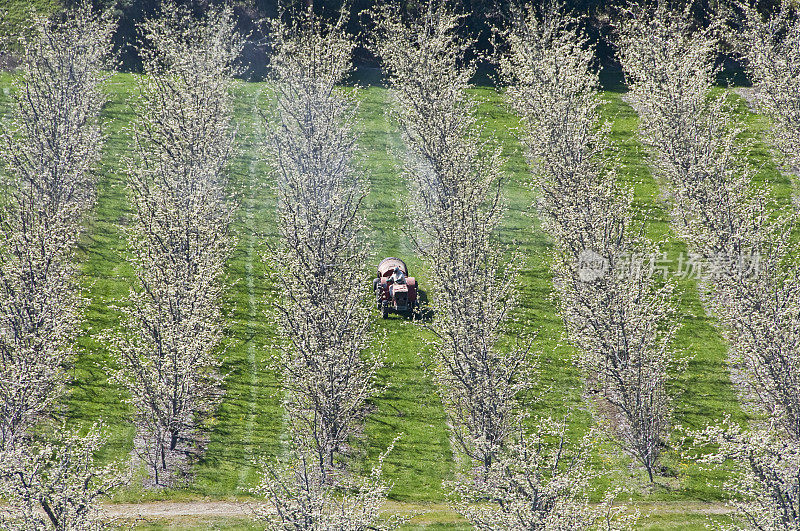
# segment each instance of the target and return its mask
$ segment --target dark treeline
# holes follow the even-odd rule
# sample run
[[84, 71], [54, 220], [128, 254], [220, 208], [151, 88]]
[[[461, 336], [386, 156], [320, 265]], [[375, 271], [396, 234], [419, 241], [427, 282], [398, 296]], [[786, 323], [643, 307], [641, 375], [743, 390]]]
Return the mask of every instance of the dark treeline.
[[[311, 3], [318, 14], [330, 17], [338, 16], [343, 0], [292, 0], [280, 3], [276, 0], [234, 0], [240, 31], [249, 36], [242, 60], [247, 66], [244, 76], [254, 79], [263, 78], [267, 61], [269, 37], [264, 33], [262, 21], [267, 18], [274, 18], [281, 12], [289, 18], [298, 9], [307, 8]], [[529, 5], [542, 5], [545, 0], [528, 1], [516, 0], [450, 0], [460, 13], [465, 13], [462, 31], [477, 38], [477, 52], [490, 53], [495, 45], [504, 45], [493, 38], [493, 28], [505, 26], [516, 10]], [[157, 13], [160, 0], [92, 0], [97, 8], [111, 8], [119, 18], [120, 24], [114, 42], [122, 70], [139, 72], [141, 65], [136, 48], [138, 41], [137, 26], [142, 20]], [[587, 34], [597, 48], [597, 57], [602, 65], [612, 71], [618, 69], [614, 56], [614, 27], [612, 23], [629, 0], [563, 0], [566, 6], [584, 15]], [[360, 38], [370, 31], [370, 19], [365, 13], [377, 3], [385, 0], [350, 0], [349, 31]], [[726, 6], [730, 0], [675, 0], [676, 8], [683, 9], [687, 1], [693, 2], [691, 12], [698, 24], [705, 25], [708, 21], [708, 14]], [[375, 59], [363, 45], [355, 51], [354, 63], [361, 69], [378, 67]], [[178, 0], [193, 7], [199, 13], [214, 4], [222, 3], [227, 0]], [[771, 13], [781, 0], [759, 0], [759, 9]], [[398, 3], [404, 8], [413, 9], [424, 4], [424, 0]], [[78, 0], [64, 0], [66, 4], [74, 4]], [[491, 70], [491, 63], [484, 70]]]

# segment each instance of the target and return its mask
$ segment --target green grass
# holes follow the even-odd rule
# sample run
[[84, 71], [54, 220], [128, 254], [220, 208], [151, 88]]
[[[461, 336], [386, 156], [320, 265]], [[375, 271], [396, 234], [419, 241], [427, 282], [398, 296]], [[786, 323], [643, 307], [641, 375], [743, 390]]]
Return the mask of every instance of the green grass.
[[0, 52], [6, 44], [13, 50], [18, 50], [20, 36], [27, 33], [31, 22], [31, 15], [35, 13], [41, 15], [48, 15], [60, 9], [63, 3], [59, 0], [1, 0], [0, 5]]
[[[187, 486], [167, 491], [150, 491], [133, 486], [116, 494], [115, 501], [206, 499], [251, 499], [250, 489], [258, 482], [257, 460], [280, 453], [283, 415], [275, 376], [269, 367], [273, 326], [266, 315], [272, 288], [271, 277], [261, 258], [266, 240], [274, 235], [274, 195], [258, 148], [262, 137], [257, 109], [264, 106], [263, 84], [239, 83], [236, 89], [235, 120], [240, 151], [231, 167], [231, 196], [238, 205], [233, 230], [238, 243], [227, 267], [229, 287], [224, 303], [226, 339], [223, 350], [226, 395], [214, 420], [207, 452], [194, 468], [194, 478]], [[124, 305], [133, 274], [125, 259], [127, 246], [120, 230], [129, 215], [122, 171], [130, 143], [125, 129], [134, 116], [127, 102], [135, 87], [134, 75], [119, 74], [108, 84], [109, 102], [103, 112], [107, 140], [98, 172], [98, 199], [81, 242], [82, 281], [90, 301], [66, 407], [70, 420], [87, 424], [102, 417], [112, 435], [103, 459], [124, 459], [129, 455], [133, 431], [123, 393], [107, 380], [114, 360], [101, 336], [116, 327], [120, 316], [113, 306]], [[365, 468], [400, 434], [400, 438], [383, 469], [394, 485], [390, 496], [393, 502], [415, 505], [440, 504], [411, 529], [463, 529], [463, 524], [444, 504], [442, 481], [452, 476], [452, 459], [442, 406], [419, 358], [427, 334], [416, 325], [397, 316], [382, 321], [376, 312], [374, 327], [385, 349], [386, 360], [362, 435], [353, 444], [367, 458], [360, 460]], [[501, 145], [507, 160], [503, 189], [507, 210], [499, 235], [502, 242], [525, 257], [519, 265], [519, 322], [513, 332], [536, 332], [533, 347], [541, 362], [541, 380], [536, 390], [543, 398], [534, 406], [538, 413], [571, 417], [574, 438], [584, 434], [593, 415], [581, 400], [581, 378], [571, 361], [573, 353], [562, 339], [562, 324], [553, 304], [549, 257], [551, 246], [531, 208], [533, 201], [526, 164], [514, 131], [519, 122], [503, 108], [502, 97], [493, 88], [475, 88], [487, 137]], [[388, 254], [402, 256], [424, 288], [426, 281], [424, 265], [413, 255], [402, 210], [408, 195], [395, 154], [403, 149], [399, 133], [384, 113], [389, 103], [384, 88], [370, 87], [360, 93], [362, 119], [362, 167], [372, 187], [365, 206], [374, 263]], [[726, 347], [700, 302], [694, 281], [680, 281], [682, 326], [675, 347], [692, 358], [685, 373], [678, 376], [672, 390], [676, 402], [675, 424], [696, 429], [730, 414], [736, 419], [745, 419], [727, 375]], [[645, 529], [702, 528], [708, 517], [697, 512], [703, 503], [724, 501], [723, 472], [705, 470], [684, 460], [678, 447], [665, 455], [666, 474], [655, 487], [647, 485], [646, 475], [611, 443], [605, 443], [595, 461], [609, 472], [596, 486], [625, 485], [635, 501], [678, 507], [642, 520]], [[613, 121], [612, 138], [622, 162], [620, 180], [635, 189], [635, 207], [651, 237], [665, 240], [665, 249], [673, 259], [687, 248], [670, 230], [667, 211], [636, 136], [637, 117], [618, 92], [608, 92], [603, 116]], [[140, 529], [251, 529], [253, 524], [242, 519], [184, 519], [144, 524]], [[751, 158], [764, 166], [758, 178], [769, 184], [779, 201], [787, 202], [792, 186], [772, 167], [767, 147], [757, 142]], [[757, 139], [764, 132], [765, 122], [741, 108], [750, 135]], [[0, 87], [9, 87], [11, 76], [1, 75]], [[8, 101], [0, 90], [0, 104]]]

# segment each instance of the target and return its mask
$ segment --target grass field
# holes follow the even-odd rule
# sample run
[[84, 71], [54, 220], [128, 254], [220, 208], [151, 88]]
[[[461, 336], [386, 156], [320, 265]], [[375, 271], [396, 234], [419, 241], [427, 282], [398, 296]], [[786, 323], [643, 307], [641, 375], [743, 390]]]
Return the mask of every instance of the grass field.
[[[226, 395], [216, 416], [207, 453], [195, 467], [194, 481], [179, 489], [154, 492], [133, 486], [116, 494], [114, 502], [253, 499], [250, 490], [258, 482], [257, 460], [281, 451], [282, 415], [275, 377], [269, 367], [273, 326], [265, 315], [272, 293], [271, 278], [263, 263], [264, 242], [274, 236], [274, 197], [266, 166], [260, 154], [262, 127], [257, 109], [265, 107], [262, 83], [239, 83], [236, 89], [235, 123], [240, 151], [231, 168], [231, 194], [238, 206], [234, 227], [238, 245], [227, 267], [229, 290], [225, 301], [226, 339], [223, 351]], [[102, 114], [107, 139], [98, 173], [98, 202], [87, 224], [79, 255], [89, 305], [66, 406], [70, 421], [83, 424], [102, 418], [112, 435], [102, 459], [127, 458], [134, 433], [121, 392], [106, 379], [114, 359], [99, 336], [117, 325], [119, 315], [111, 307], [124, 305], [133, 274], [126, 262], [126, 245], [120, 229], [129, 214], [122, 171], [129, 144], [126, 127], [134, 116], [127, 102], [136, 85], [132, 74], [117, 74], [108, 83], [109, 101]], [[384, 321], [375, 313], [375, 333], [385, 338], [386, 365], [379, 375], [379, 389], [362, 436], [354, 444], [362, 453], [367, 467], [399, 433], [401, 437], [386, 462], [385, 473], [394, 484], [390, 498], [401, 510], [431, 509], [409, 529], [463, 529], [463, 524], [445, 503], [441, 482], [451, 475], [451, 456], [443, 410], [430, 380], [426, 377], [419, 356], [425, 332], [411, 322], [395, 316]], [[541, 402], [533, 406], [541, 413], [570, 417], [576, 438], [591, 424], [591, 414], [580, 400], [581, 377], [570, 361], [573, 352], [562, 342], [562, 327], [553, 302], [548, 261], [550, 245], [533, 210], [527, 167], [515, 134], [517, 120], [504, 109], [501, 95], [491, 87], [474, 89], [487, 136], [500, 143], [508, 160], [504, 189], [507, 211], [499, 236], [509, 249], [521, 249], [526, 259], [520, 266], [520, 325], [537, 333], [533, 348], [541, 358]], [[643, 529], [702, 529], [709, 518], [722, 518], [723, 472], [703, 470], [683, 457], [678, 434], [664, 459], [665, 470], [655, 486], [648, 485], [645, 472], [637, 467], [611, 443], [604, 444], [595, 461], [606, 473], [596, 486], [624, 485], [644, 515]], [[386, 89], [374, 85], [360, 92], [362, 123], [362, 167], [372, 186], [365, 208], [372, 247], [372, 267], [382, 256], [402, 256], [425, 288], [424, 265], [412, 254], [402, 213], [407, 191], [396, 155], [402, 148], [399, 132], [384, 114], [389, 104]], [[675, 346], [692, 359], [672, 390], [676, 405], [675, 424], [696, 429], [729, 413], [737, 420], [745, 420], [727, 374], [725, 346], [702, 307], [694, 281], [680, 282], [682, 327]], [[645, 217], [650, 237], [665, 240], [665, 249], [673, 259], [687, 247], [671, 233], [666, 208], [635, 135], [637, 116], [623, 100], [621, 90], [606, 91], [605, 117], [613, 122], [612, 137], [621, 161], [620, 180], [634, 188], [637, 216]], [[142, 524], [141, 529], [257, 529], [242, 518], [204, 519], [186, 518]], [[770, 184], [778, 201], [787, 201], [792, 187], [773, 167], [767, 147], [757, 142], [751, 158], [763, 168], [758, 178]], [[748, 125], [748, 134], [757, 140], [765, 127], [763, 118], [748, 113], [743, 103], [740, 110]], [[0, 104], [7, 105], [11, 76], [0, 75]]]
[[[1, 0], [0, 6], [0, 44], [7, 44], [13, 49], [18, 49], [20, 44], [19, 37], [27, 31], [31, 20], [31, 14], [35, 12], [40, 15], [47, 15], [63, 7], [59, 0]], [[0, 60], [2, 55], [0, 52]]]

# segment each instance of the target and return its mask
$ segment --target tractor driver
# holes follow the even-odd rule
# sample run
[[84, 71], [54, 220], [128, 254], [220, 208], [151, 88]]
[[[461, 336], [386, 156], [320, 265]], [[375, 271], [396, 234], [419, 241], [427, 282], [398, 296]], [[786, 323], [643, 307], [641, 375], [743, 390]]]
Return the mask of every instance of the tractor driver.
[[389, 279], [391, 283], [389, 287], [390, 296], [394, 297], [394, 285], [399, 284], [405, 284], [405, 275], [399, 267], [400, 266], [396, 266], [393, 273]]
[[405, 275], [399, 267], [398, 265], [394, 270], [394, 271], [390, 278], [394, 284], [405, 284]]

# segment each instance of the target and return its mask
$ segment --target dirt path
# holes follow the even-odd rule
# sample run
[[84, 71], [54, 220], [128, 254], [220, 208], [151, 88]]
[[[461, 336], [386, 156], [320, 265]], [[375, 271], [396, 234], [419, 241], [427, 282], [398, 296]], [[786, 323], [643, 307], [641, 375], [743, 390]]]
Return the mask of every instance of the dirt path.
[[[111, 503], [103, 505], [103, 512], [112, 517], [131, 519], [139, 518], [150, 519], [178, 519], [186, 517], [249, 518], [254, 516], [254, 508], [258, 502], [224, 501], [199, 501], [174, 502], [164, 501], [138, 504], [120, 503]], [[643, 516], [654, 515], [677, 515], [682, 514], [705, 515], [719, 515], [732, 513], [732, 508], [721, 503], [714, 503], [683, 501], [673, 502], [648, 502], [629, 504], [637, 506]], [[412, 504], [389, 501], [384, 508], [386, 512], [403, 513], [407, 514], [420, 513], [413, 521], [420, 523], [459, 520], [458, 516], [445, 503], [425, 504]]]
[[203, 501], [176, 502], [161, 501], [138, 504], [120, 503], [102, 505], [102, 512], [112, 517], [131, 519], [140, 518], [149, 518], [169, 519], [190, 516], [213, 517], [249, 517], [253, 515], [253, 503], [247, 502]]

